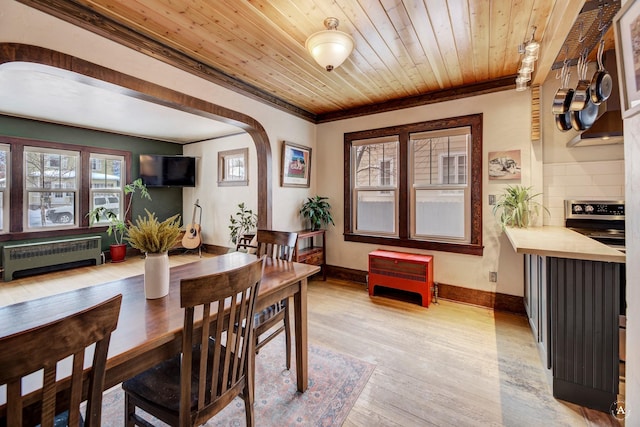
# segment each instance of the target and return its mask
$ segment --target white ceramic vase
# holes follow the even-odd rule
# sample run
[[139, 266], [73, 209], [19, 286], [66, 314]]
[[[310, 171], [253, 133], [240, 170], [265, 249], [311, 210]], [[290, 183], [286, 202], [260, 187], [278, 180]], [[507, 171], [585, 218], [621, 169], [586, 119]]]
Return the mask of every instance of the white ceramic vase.
[[166, 296], [169, 292], [170, 274], [168, 252], [161, 253], [147, 253], [145, 260], [144, 288], [145, 292], [145, 297], [148, 299], [156, 299]]

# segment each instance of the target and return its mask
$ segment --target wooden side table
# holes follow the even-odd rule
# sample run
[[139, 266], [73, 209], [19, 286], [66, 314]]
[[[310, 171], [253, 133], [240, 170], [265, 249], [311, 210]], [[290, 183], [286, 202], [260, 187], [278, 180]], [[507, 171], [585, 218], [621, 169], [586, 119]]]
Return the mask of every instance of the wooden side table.
[[297, 231], [298, 235], [294, 256], [294, 261], [314, 265], [319, 265], [321, 268], [323, 278], [326, 282], [326, 256], [325, 233], [325, 229], [321, 229], [317, 230], [303, 230]]

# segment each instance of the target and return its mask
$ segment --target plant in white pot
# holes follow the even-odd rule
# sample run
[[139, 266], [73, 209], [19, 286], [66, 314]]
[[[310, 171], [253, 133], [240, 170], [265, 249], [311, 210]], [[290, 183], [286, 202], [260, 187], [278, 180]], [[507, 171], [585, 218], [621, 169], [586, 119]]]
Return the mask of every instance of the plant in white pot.
[[328, 197], [320, 196], [316, 196], [312, 198], [307, 198], [306, 202], [304, 202], [300, 210], [300, 214], [310, 223], [310, 228], [313, 230], [318, 230], [324, 226], [328, 226], [330, 223], [335, 226], [331, 213], [331, 207], [328, 201]]
[[515, 185], [516, 186], [507, 186], [504, 193], [498, 197], [497, 201], [493, 208], [493, 212], [502, 228], [511, 227], [525, 228], [532, 224], [539, 214], [541, 208], [548, 213], [548, 209], [533, 199], [541, 193], [531, 194], [531, 187], [527, 187]]
[[91, 225], [107, 222], [108, 226], [106, 231], [109, 236], [113, 236], [115, 244], [110, 245], [111, 262], [120, 262], [125, 259], [126, 251], [126, 245], [124, 241], [127, 230], [126, 218], [130, 212], [134, 193], [139, 192], [141, 198], [151, 200], [147, 187], [140, 178], [124, 186], [125, 204], [124, 212], [120, 213], [117, 209], [109, 209], [103, 206], [96, 207], [87, 214], [90, 219]]
[[146, 218], [138, 217], [133, 225], [130, 221], [128, 227], [128, 235], [126, 239], [132, 246], [145, 254], [145, 272], [144, 277], [145, 295], [146, 299], [156, 299], [167, 295], [169, 291], [169, 267], [168, 252], [176, 243], [179, 239], [180, 233], [180, 215], [176, 214], [163, 221], [159, 221], [155, 214], [146, 210]]

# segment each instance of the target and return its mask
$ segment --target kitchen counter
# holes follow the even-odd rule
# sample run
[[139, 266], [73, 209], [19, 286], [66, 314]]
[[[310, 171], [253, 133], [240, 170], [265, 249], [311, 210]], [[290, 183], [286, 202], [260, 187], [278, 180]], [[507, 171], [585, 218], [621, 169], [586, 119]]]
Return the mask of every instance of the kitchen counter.
[[516, 228], [506, 227], [505, 233], [514, 249], [517, 253], [538, 255], [585, 260], [610, 262], [625, 263], [626, 257], [624, 253], [574, 231], [563, 227], [542, 226], [544, 227]]

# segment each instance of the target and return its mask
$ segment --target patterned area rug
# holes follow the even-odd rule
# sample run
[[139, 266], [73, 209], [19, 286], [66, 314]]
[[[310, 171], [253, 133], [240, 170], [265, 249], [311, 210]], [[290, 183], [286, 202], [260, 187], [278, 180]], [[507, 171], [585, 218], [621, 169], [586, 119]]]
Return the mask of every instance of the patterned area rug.
[[[262, 349], [256, 359], [256, 389], [255, 418], [256, 426], [341, 426], [368, 380], [375, 366], [367, 362], [314, 345], [309, 345], [309, 387], [304, 394], [296, 391], [295, 362], [295, 353], [293, 357], [291, 371], [286, 370], [283, 334]], [[124, 394], [118, 385], [106, 393], [103, 399], [102, 427], [121, 427], [124, 423]], [[231, 404], [207, 423], [206, 427], [223, 426], [245, 426], [244, 402], [237, 397]], [[148, 418], [155, 425], [164, 425], [154, 419]]]

